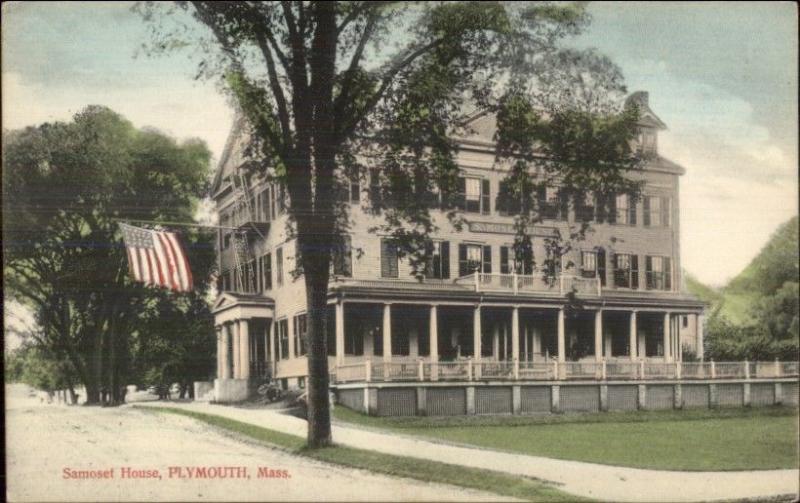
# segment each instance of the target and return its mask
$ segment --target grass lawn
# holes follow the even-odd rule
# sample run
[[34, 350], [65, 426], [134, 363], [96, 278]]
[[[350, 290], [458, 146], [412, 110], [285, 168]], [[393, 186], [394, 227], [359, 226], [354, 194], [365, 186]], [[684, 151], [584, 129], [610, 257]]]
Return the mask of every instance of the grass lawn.
[[796, 409], [785, 407], [672, 411], [611, 412], [598, 414], [527, 416], [484, 416], [381, 418], [367, 416], [342, 407], [335, 407], [334, 416], [338, 420], [451, 442], [546, 457], [643, 468], [698, 471], [798, 468], [798, 418]]
[[377, 473], [414, 479], [422, 481], [446, 484], [484, 491], [528, 501], [546, 501], [550, 502], [573, 501], [586, 501], [573, 495], [566, 494], [543, 482], [532, 479], [504, 474], [499, 472], [465, 467], [408, 457], [396, 456], [340, 446], [336, 446], [320, 449], [305, 449], [305, 439], [300, 437], [219, 416], [175, 408], [159, 407], [137, 407], [138, 410], [157, 413], [167, 413], [187, 416], [219, 428], [240, 434], [277, 448], [289, 451], [294, 454], [333, 464], [367, 470]]

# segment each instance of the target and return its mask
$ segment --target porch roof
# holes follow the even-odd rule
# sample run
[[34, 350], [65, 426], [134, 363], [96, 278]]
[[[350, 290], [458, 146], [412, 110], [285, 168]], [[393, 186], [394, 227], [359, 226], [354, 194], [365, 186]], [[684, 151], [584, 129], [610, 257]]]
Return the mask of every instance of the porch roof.
[[229, 292], [223, 292], [217, 298], [212, 306], [211, 311], [215, 318], [215, 324], [220, 324], [238, 319], [263, 318], [274, 318], [274, 307], [275, 303], [273, 299], [260, 295]]

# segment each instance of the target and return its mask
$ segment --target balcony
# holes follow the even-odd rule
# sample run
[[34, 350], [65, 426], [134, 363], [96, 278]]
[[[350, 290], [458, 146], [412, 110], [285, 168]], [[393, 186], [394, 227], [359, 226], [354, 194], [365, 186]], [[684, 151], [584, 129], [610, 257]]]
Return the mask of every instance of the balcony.
[[580, 295], [599, 296], [602, 292], [599, 278], [586, 278], [570, 275], [559, 275], [555, 277], [549, 277], [540, 274], [536, 275], [499, 274], [475, 273], [454, 280], [455, 284], [461, 285], [477, 292], [490, 292], [511, 293], [515, 295], [536, 294], [536, 295], [547, 294], [555, 296], [563, 296], [573, 292]]

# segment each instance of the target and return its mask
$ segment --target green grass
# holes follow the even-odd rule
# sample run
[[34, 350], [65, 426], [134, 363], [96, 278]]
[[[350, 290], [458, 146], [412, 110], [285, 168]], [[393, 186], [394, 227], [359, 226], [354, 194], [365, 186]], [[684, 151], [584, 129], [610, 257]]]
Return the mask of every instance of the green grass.
[[339, 420], [439, 440], [499, 450], [554, 458], [642, 468], [697, 471], [798, 468], [797, 435], [797, 410], [785, 407], [668, 411], [615, 412], [596, 414], [530, 416], [483, 416], [384, 418], [366, 416], [338, 406], [333, 415]]
[[265, 428], [219, 416], [176, 408], [160, 407], [135, 407], [139, 410], [151, 412], [176, 414], [186, 416], [225, 430], [240, 434], [268, 445], [285, 450], [297, 455], [329, 463], [348, 467], [368, 470], [375, 473], [408, 478], [427, 482], [447, 484], [530, 501], [546, 501], [550, 502], [571, 501], [586, 501], [573, 495], [567, 494], [544, 482], [530, 478], [509, 475], [494, 471], [471, 468], [408, 457], [397, 456], [341, 446], [335, 446], [319, 449], [309, 449], [305, 447], [305, 439]]

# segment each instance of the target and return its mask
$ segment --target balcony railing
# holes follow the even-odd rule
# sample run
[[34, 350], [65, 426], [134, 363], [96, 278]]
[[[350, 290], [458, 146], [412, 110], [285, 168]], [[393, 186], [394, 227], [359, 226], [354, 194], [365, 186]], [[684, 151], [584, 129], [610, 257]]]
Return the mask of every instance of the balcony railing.
[[554, 360], [537, 362], [499, 361], [474, 361], [470, 359], [460, 361], [432, 362], [421, 359], [416, 361], [395, 362], [373, 361], [339, 365], [331, 371], [331, 381], [339, 383], [360, 382], [423, 381], [448, 381], [515, 380], [534, 381], [577, 380], [592, 381], [647, 380], [773, 379], [778, 378], [798, 378], [800, 368], [797, 362], [653, 362], [644, 360], [632, 361], [616, 360], [560, 362]]
[[561, 275], [550, 277], [540, 274], [528, 275], [506, 274], [473, 273], [473, 274], [457, 278], [454, 283], [477, 291], [513, 293], [515, 295], [521, 295], [533, 293], [542, 294], [564, 295], [573, 292], [578, 294], [598, 296], [602, 294], [600, 278], [586, 278], [570, 275]]

